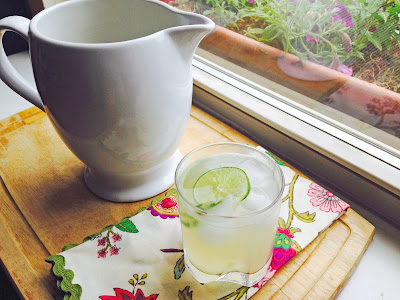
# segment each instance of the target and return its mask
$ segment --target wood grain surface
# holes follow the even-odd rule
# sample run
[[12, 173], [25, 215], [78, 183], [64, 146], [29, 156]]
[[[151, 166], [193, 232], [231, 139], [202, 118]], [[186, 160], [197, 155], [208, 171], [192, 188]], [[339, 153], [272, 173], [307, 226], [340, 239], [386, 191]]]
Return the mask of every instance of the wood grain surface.
[[[62, 142], [55, 132], [45, 114], [36, 108], [31, 108], [0, 122], [0, 258], [19, 291], [27, 299], [62, 299], [62, 293], [57, 289], [55, 279], [50, 272], [50, 265], [43, 260], [50, 255], [59, 253], [64, 245], [82, 242], [83, 238], [110, 224], [118, 223], [123, 217], [135, 214], [140, 207], [149, 205], [151, 199], [133, 203], [115, 203], [104, 200], [91, 193], [86, 187], [83, 180], [83, 163], [78, 160]], [[373, 237], [374, 227], [350, 208], [347, 213], [338, 220], [280, 270], [252, 299], [332, 299], [336, 297], [358, 263]], [[256, 145], [251, 140], [193, 106], [190, 120], [183, 140], [179, 148], [183, 155], [197, 147], [214, 142], [231, 141]]]

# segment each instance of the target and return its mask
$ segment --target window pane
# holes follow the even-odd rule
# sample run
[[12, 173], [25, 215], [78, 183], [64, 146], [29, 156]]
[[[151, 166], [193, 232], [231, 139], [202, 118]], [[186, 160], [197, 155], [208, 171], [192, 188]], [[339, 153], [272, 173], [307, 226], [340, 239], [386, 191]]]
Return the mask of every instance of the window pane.
[[200, 13], [213, 19], [218, 25], [214, 33], [206, 38], [200, 45], [200, 53], [220, 64], [230, 67], [236, 72], [313, 110], [386, 144], [396, 150], [400, 150], [400, 52], [399, 18], [400, 6], [399, 0], [337, 0], [204, 0], [164, 0], [169, 4], [184, 10]]

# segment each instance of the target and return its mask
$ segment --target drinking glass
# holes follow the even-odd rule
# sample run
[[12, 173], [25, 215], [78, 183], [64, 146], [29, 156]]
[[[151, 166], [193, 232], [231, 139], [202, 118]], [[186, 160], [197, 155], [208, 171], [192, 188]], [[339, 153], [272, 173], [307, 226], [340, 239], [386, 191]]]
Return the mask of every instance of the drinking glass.
[[[181, 223], [184, 252], [184, 259], [186, 267], [196, 280], [203, 284], [214, 281], [226, 281], [238, 283], [247, 286], [252, 286], [263, 278], [267, 273], [271, 260], [273, 246], [279, 215], [284, 184], [283, 174], [278, 164], [268, 154], [248, 145], [233, 143], [219, 143], [201, 147], [187, 154], [181, 161], [176, 169], [175, 180], [178, 197], [178, 204]], [[221, 200], [216, 198], [215, 193], [220, 193], [219, 187], [197, 187], [206, 179], [217, 172], [223, 177], [234, 177], [230, 179], [233, 186], [228, 185], [229, 189], [242, 190], [245, 199], [235, 199], [236, 196], [227, 196]]]

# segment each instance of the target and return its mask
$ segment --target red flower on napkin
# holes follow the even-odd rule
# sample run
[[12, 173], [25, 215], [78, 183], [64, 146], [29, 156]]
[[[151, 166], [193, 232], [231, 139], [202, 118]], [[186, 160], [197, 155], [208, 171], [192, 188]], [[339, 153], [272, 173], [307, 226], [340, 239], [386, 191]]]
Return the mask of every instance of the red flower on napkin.
[[163, 219], [170, 218], [175, 218], [179, 216], [177, 204], [177, 200], [175, 196], [171, 195], [171, 196], [165, 198], [161, 201], [149, 207], [148, 209], [154, 217], [155, 216], [159, 216]]
[[132, 292], [122, 289], [118, 288], [114, 288], [115, 296], [100, 296], [98, 297], [102, 300], [153, 300], [157, 299], [158, 295], [159, 294], [153, 294], [149, 296], [145, 297], [143, 291], [140, 289], [137, 290], [135, 296]]

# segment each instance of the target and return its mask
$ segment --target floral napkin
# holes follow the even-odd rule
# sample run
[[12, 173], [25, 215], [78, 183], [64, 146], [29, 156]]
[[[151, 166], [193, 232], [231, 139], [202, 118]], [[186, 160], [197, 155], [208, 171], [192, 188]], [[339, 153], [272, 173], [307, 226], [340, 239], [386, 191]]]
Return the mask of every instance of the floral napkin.
[[282, 168], [286, 183], [274, 246], [272, 262], [266, 276], [258, 283], [251, 287], [246, 287], [231, 283], [219, 282], [200, 284], [185, 269], [177, 202], [175, 189], [168, 190], [164, 196], [154, 199], [150, 207], [142, 207], [135, 216], [123, 218], [120, 223], [103, 228], [100, 232], [85, 238], [81, 245], [72, 244], [64, 247], [63, 252], [49, 257], [45, 260], [53, 264], [53, 272], [58, 278], [57, 285], [65, 294], [64, 299], [100, 299], [104, 300], [153, 299], [243, 299], [251, 297], [287, 262], [305, 247], [335, 220], [341, 216], [349, 207], [349, 205], [324, 188], [296, 173], [275, 157], [270, 154]]

